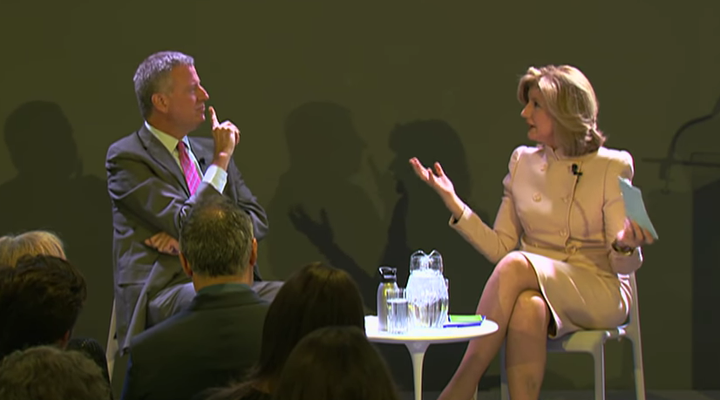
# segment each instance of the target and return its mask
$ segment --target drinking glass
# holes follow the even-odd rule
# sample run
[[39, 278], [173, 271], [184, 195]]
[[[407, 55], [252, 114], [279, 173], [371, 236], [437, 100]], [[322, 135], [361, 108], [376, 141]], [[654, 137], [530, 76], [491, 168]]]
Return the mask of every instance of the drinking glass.
[[404, 287], [396, 289], [389, 289], [387, 292], [387, 305], [388, 309], [387, 314], [387, 330], [391, 333], [405, 333], [408, 329], [409, 312], [408, 301]]

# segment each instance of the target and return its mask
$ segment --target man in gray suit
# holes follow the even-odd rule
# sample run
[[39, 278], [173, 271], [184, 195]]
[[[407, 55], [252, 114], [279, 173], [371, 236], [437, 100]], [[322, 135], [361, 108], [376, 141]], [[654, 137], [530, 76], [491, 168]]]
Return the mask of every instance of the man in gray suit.
[[229, 380], [241, 378], [259, 359], [264, 320], [269, 305], [250, 288], [253, 281], [253, 267], [257, 254], [257, 242], [253, 237], [252, 220], [229, 199], [220, 196], [202, 200], [193, 207], [180, 233], [181, 261], [185, 273], [191, 277], [197, 294], [188, 308], [140, 334], [132, 340], [128, 368], [122, 396], [124, 400], [189, 399], [206, 389], [225, 385]]
[[[183, 273], [178, 256], [177, 238], [188, 213], [196, 202], [208, 198], [224, 196], [230, 199], [249, 215], [253, 222], [255, 239], [261, 240], [267, 233], [268, 223], [266, 214], [244, 182], [232, 159], [233, 154], [240, 139], [240, 130], [230, 121], [219, 122], [213, 107], [209, 107], [213, 139], [188, 137], [205, 119], [208, 94], [201, 84], [192, 57], [178, 52], [160, 52], [150, 56], [139, 65], [134, 77], [135, 91], [144, 122], [140, 129], [112, 144], [107, 153], [106, 166], [108, 177], [108, 189], [112, 202], [114, 230], [114, 276], [118, 342], [121, 352], [128, 348], [132, 336], [180, 311], [188, 305], [195, 294], [189, 278]], [[264, 299], [273, 299], [281, 282], [261, 282], [255, 265], [255, 281], [251, 287]]]

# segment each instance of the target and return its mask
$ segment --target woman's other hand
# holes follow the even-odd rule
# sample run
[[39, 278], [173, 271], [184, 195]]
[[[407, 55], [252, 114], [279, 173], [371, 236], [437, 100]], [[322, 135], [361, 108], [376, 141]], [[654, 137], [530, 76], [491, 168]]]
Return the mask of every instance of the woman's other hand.
[[616, 238], [616, 245], [621, 248], [628, 248], [633, 249], [637, 247], [640, 247], [646, 244], [652, 244], [654, 240], [651, 234], [648, 230], [641, 228], [638, 223], [626, 217], [623, 231], [619, 232]]

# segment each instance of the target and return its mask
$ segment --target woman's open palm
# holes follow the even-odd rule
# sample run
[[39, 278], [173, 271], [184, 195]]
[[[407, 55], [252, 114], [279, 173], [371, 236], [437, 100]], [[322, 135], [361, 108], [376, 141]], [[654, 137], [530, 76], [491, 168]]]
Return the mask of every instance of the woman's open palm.
[[453, 183], [444, 172], [439, 162], [434, 162], [434, 169], [424, 167], [416, 157], [410, 158], [410, 163], [417, 176], [435, 190], [441, 197], [446, 198], [455, 194]]

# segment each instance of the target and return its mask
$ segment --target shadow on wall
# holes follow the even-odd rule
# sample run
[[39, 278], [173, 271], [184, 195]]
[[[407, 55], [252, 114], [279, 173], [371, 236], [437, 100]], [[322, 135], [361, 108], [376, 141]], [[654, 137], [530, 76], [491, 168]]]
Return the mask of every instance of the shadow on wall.
[[[720, 389], [720, 383], [717, 379], [715, 366], [720, 356], [720, 346], [715, 329], [720, 323], [720, 315], [716, 309], [716, 304], [720, 303], [720, 292], [716, 289], [720, 281], [720, 269], [717, 264], [720, 259], [720, 233], [717, 228], [720, 224], [720, 214], [717, 209], [720, 204], [720, 98], [709, 114], [691, 120], [682, 125], [675, 134], [670, 144], [666, 158], [658, 159], [651, 158], [644, 161], [660, 163], [660, 178], [665, 181], [665, 188], [661, 193], [673, 199], [677, 193], [691, 193], [691, 202], [692, 290], [692, 343], [693, 389]], [[668, 226], [682, 226], [682, 222], [678, 220], [677, 224]], [[663, 206], [663, 212], [672, 208]]]
[[[377, 281], [371, 272], [376, 268], [378, 254], [385, 240], [381, 218], [370, 198], [363, 189], [351, 182], [351, 178], [360, 171], [366, 144], [354, 127], [350, 111], [338, 104], [327, 102], [310, 102], [302, 105], [290, 112], [285, 121], [285, 132], [290, 158], [290, 167], [281, 177], [277, 190], [268, 207], [268, 213], [272, 222], [272, 232], [268, 237], [269, 259], [275, 275], [283, 280], [303, 264], [324, 259], [332, 264], [349, 272], [359, 285], [367, 308], [373, 309]], [[330, 254], [338, 249], [343, 253], [339, 255]], [[348, 257], [341, 261], [338, 257]]]
[[[387, 216], [383, 222], [367, 194], [349, 180], [361, 169], [365, 144], [354, 128], [349, 110], [334, 103], [305, 103], [292, 111], [286, 120], [286, 131], [291, 163], [290, 168], [281, 178], [279, 188], [268, 209], [273, 221], [273, 232], [269, 238], [271, 264], [278, 276], [285, 277], [305, 262], [322, 259], [352, 275], [360, 287], [367, 308], [374, 314], [377, 285], [377, 265], [397, 266], [399, 284], [404, 287], [407, 281], [409, 255], [416, 249], [437, 249], [443, 254], [446, 266], [445, 274], [450, 280], [452, 313], [473, 313], [483, 285], [489, 276], [493, 266], [447, 226], [449, 214], [436, 194], [415, 176], [408, 162], [409, 157], [417, 156], [425, 162], [441, 161], [447, 174], [454, 180], [458, 192], [469, 204], [471, 183], [464, 150], [458, 135], [446, 122], [438, 120], [418, 121], [396, 126], [389, 135], [389, 145], [395, 155], [387, 171], [380, 172], [371, 164]], [[452, 344], [428, 351], [424, 387], [429, 390], [439, 390], [448, 382], [454, 370], [447, 366], [458, 366], [466, 344]], [[401, 387], [412, 388], [412, 370], [407, 350], [400, 346], [378, 345]], [[487, 220], [485, 213], [475, 208], [483, 219]]]
[[58, 104], [44, 101], [32, 101], [21, 105], [10, 114], [4, 124], [4, 138], [13, 164], [18, 172], [16, 176], [0, 186], [0, 235], [20, 233], [29, 230], [48, 230], [54, 232], [63, 240], [69, 260], [82, 271], [88, 286], [88, 298], [83, 311], [76, 325], [74, 336], [91, 337], [105, 344], [112, 305], [112, 273], [111, 244], [112, 226], [110, 212], [110, 204], [104, 181], [94, 176], [84, 175], [82, 165], [73, 136], [72, 126]]

